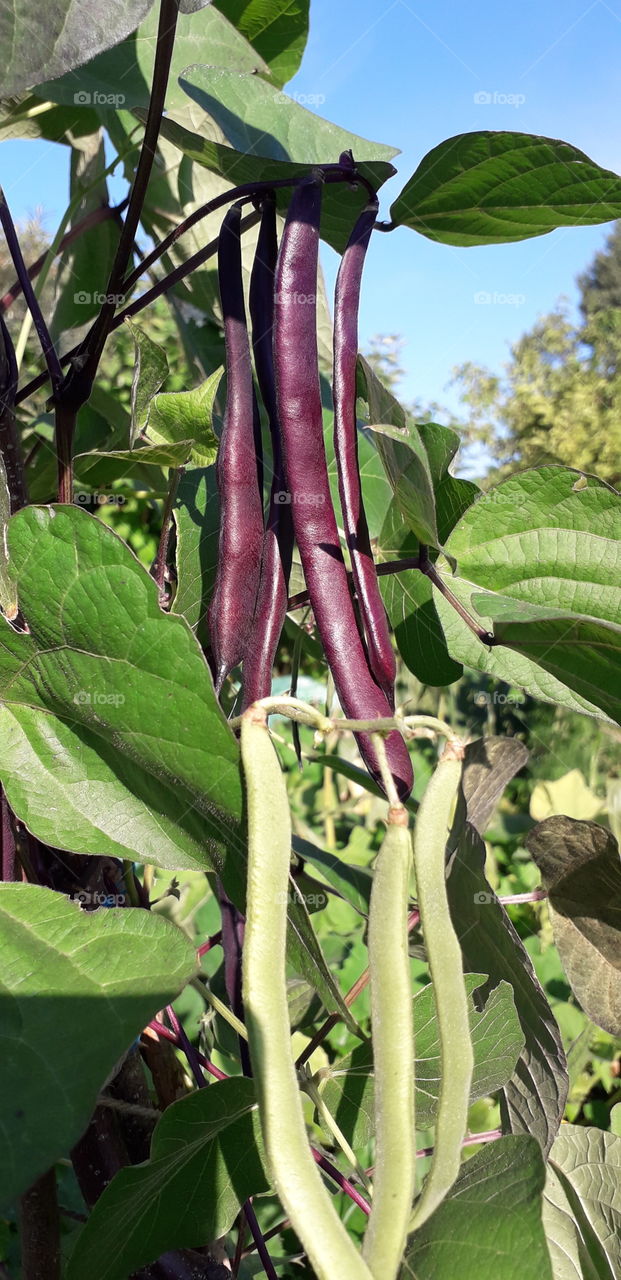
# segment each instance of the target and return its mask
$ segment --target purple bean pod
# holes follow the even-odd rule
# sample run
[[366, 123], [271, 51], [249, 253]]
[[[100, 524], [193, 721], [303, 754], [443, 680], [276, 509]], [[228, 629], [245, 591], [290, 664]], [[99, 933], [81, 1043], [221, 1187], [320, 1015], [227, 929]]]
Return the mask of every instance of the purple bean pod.
[[333, 353], [334, 442], [339, 490], [345, 532], [351, 559], [352, 574], [365, 635], [369, 664], [373, 675], [393, 708], [396, 665], [386, 613], [379, 588], [362, 495], [358, 462], [356, 414], [356, 366], [358, 350], [358, 317], [362, 274], [366, 253], [378, 212], [378, 201], [373, 199], [357, 220], [344, 252], [337, 277], [335, 295]]
[[278, 248], [275, 198], [271, 192], [263, 202], [262, 216], [251, 278], [249, 298], [253, 348], [258, 383], [269, 423], [272, 444], [273, 474], [264, 543], [260, 582], [254, 619], [243, 666], [243, 710], [253, 702], [270, 694], [273, 663], [287, 612], [288, 587], [293, 548], [293, 528], [290, 505], [286, 500], [285, 483], [275, 390], [272, 342], [274, 307], [274, 279]]
[[[288, 491], [290, 495], [295, 536], [300, 551], [309, 597], [341, 705], [347, 718], [371, 719], [388, 717], [393, 713], [386, 695], [373, 678], [357, 625], [331, 497], [324, 444], [316, 326], [316, 303], [321, 187], [317, 180], [302, 181], [293, 194], [280, 247], [276, 271], [274, 319], [274, 361], [278, 407]], [[401, 795], [407, 797], [413, 784], [411, 760], [402, 736], [396, 731], [387, 736], [386, 745], [389, 764]], [[372, 776], [382, 785], [377, 752], [370, 734], [357, 734], [358, 747]]]
[[257, 455], [255, 403], [250, 347], [244, 303], [241, 248], [241, 205], [235, 205], [226, 213], [219, 237], [218, 262], [219, 281], [224, 327], [227, 382], [227, 394], [222, 434], [218, 453], [216, 473], [220, 502], [220, 525], [218, 563], [215, 587], [208, 613], [214, 680], [218, 694], [227, 675], [244, 657], [254, 614], [259, 583], [264, 530], [262, 493], [258, 483], [261, 463]]

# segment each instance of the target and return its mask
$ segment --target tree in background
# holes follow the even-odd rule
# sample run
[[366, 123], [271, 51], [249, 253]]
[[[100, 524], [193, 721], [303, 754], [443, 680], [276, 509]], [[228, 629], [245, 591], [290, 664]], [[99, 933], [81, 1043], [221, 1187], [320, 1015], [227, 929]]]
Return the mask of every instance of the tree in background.
[[483, 442], [494, 459], [493, 473], [495, 480], [511, 471], [552, 461], [596, 473], [614, 485], [621, 483], [621, 224], [617, 224], [603, 251], [599, 252], [586, 272], [579, 277], [581, 321], [573, 323], [566, 300], [562, 300], [511, 348], [511, 357], [500, 376], [470, 362], [457, 368], [454, 381], [462, 387], [461, 399], [472, 415], [464, 436], [468, 443]]

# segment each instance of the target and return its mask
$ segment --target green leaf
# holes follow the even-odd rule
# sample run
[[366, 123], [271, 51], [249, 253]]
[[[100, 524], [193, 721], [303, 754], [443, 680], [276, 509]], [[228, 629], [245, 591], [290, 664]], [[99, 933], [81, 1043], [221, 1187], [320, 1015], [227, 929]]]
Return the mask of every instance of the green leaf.
[[509, 782], [528, 763], [529, 753], [525, 745], [517, 738], [498, 737], [490, 736], [469, 743], [466, 752], [461, 784], [462, 795], [466, 808], [468, 821], [480, 836], [484, 836], [499, 800]]
[[[39, 86], [38, 95], [53, 102], [75, 106], [76, 96], [103, 116], [109, 116], [112, 109], [148, 108], [159, 17], [158, 6], [154, 5], [135, 32], [136, 21], [118, 37], [125, 33], [128, 37], [97, 56], [69, 74], [58, 79], [48, 79]], [[200, 13], [188, 14], [178, 20], [166, 95], [166, 111], [181, 107], [186, 99], [177, 79], [189, 64], [207, 62], [216, 66], [228, 66], [239, 71], [268, 73], [267, 64], [214, 5], [208, 5]], [[149, 6], [144, 4], [143, 16]]]
[[[10, 561], [20, 588], [20, 603], [31, 634], [18, 635], [5, 624], [0, 634], [0, 776], [14, 811], [41, 840], [82, 853], [126, 857], [174, 869], [218, 867], [235, 877], [235, 861], [223, 867], [222, 843], [238, 849], [241, 796], [237, 745], [218, 706], [204, 657], [185, 621], [159, 610], [156, 585], [125, 545], [109, 528], [77, 507], [29, 508], [14, 515], [9, 528]], [[233, 879], [232, 894], [239, 901], [239, 885]]]
[[295, 887], [294, 881], [290, 880], [291, 891], [288, 908], [287, 960], [297, 976], [306, 979], [320, 998], [327, 1012], [337, 1012], [349, 1030], [355, 1035], [362, 1037], [359, 1025], [344, 1000], [336, 980], [327, 964], [314, 932], [310, 916], [303, 899]]
[[552, 1262], [554, 1280], [612, 1280], [621, 1273], [621, 1137], [594, 1128], [564, 1124], [549, 1156], [543, 1206], [543, 1221]]
[[130, 444], [134, 444], [146, 425], [151, 401], [165, 380], [169, 372], [168, 361], [163, 347], [155, 341], [138, 325], [127, 317], [125, 322], [129, 328], [135, 345], [135, 361], [131, 393], [131, 425]]
[[[377, 189], [395, 172], [389, 160], [396, 154], [396, 149], [358, 137], [315, 115], [258, 77], [210, 67], [190, 67], [180, 81], [187, 94], [207, 114], [199, 122], [193, 109], [193, 133], [170, 117], [162, 121], [162, 135], [192, 159], [235, 184], [300, 176], [316, 164], [336, 163], [344, 150], [352, 149], [362, 175]], [[321, 235], [339, 252], [343, 250], [355, 220], [367, 200], [365, 189], [352, 190], [349, 184], [338, 184], [324, 189]], [[284, 211], [289, 203], [290, 191], [277, 195], [280, 209]]]
[[202, 469], [194, 469], [184, 474], [180, 481], [174, 505], [174, 516], [177, 533], [176, 565], [177, 575], [177, 587], [173, 605], [174, 612], [183, 615], [202, 641], [207, 641], [207, 609], [215, 581], [218, 553], [219, 525], [219, 501], [214, 466]]
[[9, 567], [9, 558], [7, 540], [7, 531], [11, 510], [11, 503], [6, 470], [2, 456], [0, 453], [0, 607], [8, 619], [12, 620], [16, 618], [18, 610], [16, 586], [12, 580]]
[[346, 863], [335, 855], [300, 837], [293, 836], [293, 849], [303, 860], [319, 869], [329, 884], [360, 914], [367, 917], [369, 910], [369, 903], [372, 884], [372, 874], [368, 868]]
[[[418, 570], [406, 570], [380, 578], [383, 600], [392, 624], [401, 656], [410, 670], [425, 683], [435, 686], [447, 685], [459, 679], [463, 669], [449, 654], [434, 598], [432, 585], [426, 576]], [[416, 426], [426, 453], [433, 491], [439, 543], [447, 539], [457, 521], [478, 496], [479, 490], [473, 483], [452, 476], [449, 469], [460, 443], [456, 433], [437, 424], [429, 423]], [[395, 498], [388, 509], [380, 535], [378, 561], [401, 559], [419, 556], [420, 540], [404, 521], [398, 502]]]
[[363, 357], [359, 357], [358, 366], [361, 388], [360, 393], [367, 401], [373, 438], [395, 496], [397, 506], [405, 523], [422, 542], [437, 547], [438, 543], [433, 485], [429, 462], [418, 428], [413, 422], [408, 422], [406, 413]]
[[618, 845], [611, 832], [594, 822], [576, 820], [563, 816], [553, 816], [538, 824], [527, 836], [526, 845], [541, 873], [544, 888], [548, 891], [551, 922], [562, 965], [575, 996], [589, 1018], [613, 1036], [621, 1036], [621, 864]]
[[[497, 596], [473, 594], [472, 605], [479, 615], [491, 619], [498, 642], [527, 656], [603, 714], [603, 718], [609, 718], [621, 724], [621, 627], [598, 619], [541, 607]], [[600, 608], [599, 592], [594, 601], [595, 608]]]
[[307, 40], [308, 28], [309, 0], [261, 0], [215, 0], [216, 6], [246, 38], [269, 66], [272, 83], [280, 87], [294, 76], [299, 67]]
[[16, 100], [5, 102], [1, 108], [0, 125], [0, 142], [16, 138], [42, 138], [47, 141], [72, 146], [75, 142], [76, 138], [96, 132], [99, 126], [98, 116], [91, 108], [78, 106], [72, 101], [70, 107], [57, 106], [52, 103], [43, 104], [39, 98], [29, 94]]
[[209, 466], [215, 461], [218, 444], [212, 425], [214, 404], [224, 369], [220, 367], [198, 387], [184, 392], [157, 394], [150, 403], [146, 435], [155, 445], [167, 444], [174, 446], [177, 442], [192, 441], [190, 461], [193, 466], [204, 467]]
[[443, 142], [427, 154], [390, 209], [394, 224], [409, 226], [432, 240], [460, 246], [506, 243], [548, 233], [559, 226], [592, 225], [621, 217], [621, 179], [614, 173], [599, 166], [582, 152], [565, 142], [536, 135], [499, 131], [482, 131], [458, 135]]
[[223, 1236], [230, 1230], [245, 1199], [270, 1190], [262, 1165], [262, 1142], [252, 1081], [241, 1077], [217, 1082], [179, 1100], [167, 1109], [154, 1130], [150, 1158], [145, 1164], [120, 1170], [100, 1197], [77, 1241], [68, 1267], [67, 1280], [122, 1280], [169, 1250], [187, 1247], [200, 1247]]
[[2, 97], [10, 97], [40, 82], [44, 76], [59, 76], [81, 65], [100, 51], [116, 44], [134, 29], [151, 8], [152, 0], [126, 0], [108, 5], [103, 11], [96, 0], [85, 0], [78, 6], [70, 0], [60, 0], [52, 6], [42, 5], [35, 0], [0, 0], [0, 42], [8, 54], [3, 66]]
[[[448, 587], [482, 626], [492, 629], [492, 613], [532, 607], [549, 610], [554, 616], [566, 618], [565, 631], [571, 630], [572, 616], [582, 629], [582, 615], [598, 619], [613, 627], [621, 613], [621, 502], [618, 493], [594, 477], [586, 476], [587, 486], [576, 490], [576, 470], [549, 465], [513, 475], [477, 499], [457, 523], [444, 547], [457, 564], [457, 574], [437, 563]], [[538, 627], [554, 641], [560, 625], [537, 614], [537, 622], [523, 624], [500, 623], [497, 629], [503, 642], [490, 650], [475, 637], [450, 604], [434, 586], [434, 602], [452, 658], [526, 690], [533, 696], [602, 717], [601, 690], [587, 688], [576, 650], [566, 643], [557, 656], [534, 642]], [[599, 627], [586, 627], [586, 637], [602, 663]], [[477, 610], [473, 601], [478, 588], [499, 593], [495, 600], [489, 595]], [[609, 662], [610, 700], [618, 677], [617, 667]], [[514, 647], [506, 647], [507, 629]], [[598, 704], [590, 694], [601, 697]]]
[[36, 885], [0, 884], [1, 958], [0, 997], [3, 1007], [0, 1061], [0, 1109], [1, 1113], [0, 1180], [3, 1203], [10, 1203], [56, 1160], [67, 1154], [86, 1126], [103, 1083], [136, 1036], [157, 1011], [172, 1000], [197, 970], [194, 948], [182, 932], [162, 918], [145, 911], [128, 909], [85, 911], [62, 895]]
[[[511, 1076], [524, 1043], [509, 984], [504, 982], [489, 990], [483, 1002], [479, 990], [488, 979], [472, 972], [464, 977], [469, 999], [469, 1019], [475, 1060], [470, 1099], [474, 1102], [500, 1088]], [[371, 1044], [366, 1042], [321, 1074], [324, 1078], [321, 1084], [322, 1097], [353, 1147], [363, 1146], [373, 1135], [373, 1060]], [[440, 1089], [440, 1048], [432, 984], [416, 994], [413, 1002], [416, 1052], [416, 1121], [418, 1129], [428, 1129], [435, 1123]], [[475, 1003], [474, 992], [478, 992]]]
[[89, 459], [107, 459], [123, 461], [134, 464], [179, 468], [188, 462], [193, 453], [194, 441], [190, 439], [185, 439], [172, 444], [137, 445], [135, 449], [105, 451], [101, 450], [94, 450], [89, 453], [76, 455], [76, 461], [85, 461]]
[[452, 857], [447, 885], [453, 923], [460, 941], [466, 969], [492, 973], [495, 981], [505, 980], [511, 984], [517, 1013], [525, 1039], [525, 1045], [511, 1080], [504, 1084], [502, 1103], [505, 1117], [513, 1132], [530, 1133], [538, 1139], [544, 1151], [549, 1150], [561, 1123], [567, 1091], [567, 1074], [559, 1029], [526, 951], [506, 912], [491, 890], [484, 873], [485, 845], [475, 829], [467, 823], [460, 833], [458, 846]]
[[[98, 314], [106, 294], [106, 288], [118, 245], [120, 233], [118, 220], [111, 217], [80, 234], [76, 240], [65, 249], [60, 257], [56, 273], [56, 300], [50, 328], [53, 339], [58, 341], [68, 329], [85, 325]], [[75, 202], [69, 226], [73, 227], [95, 210], [109, 206], [108, 189], [105, 175], [106, 163], [103, 134], [98, 128], [93, 134], [73, 139], [70, 170], [70, 201]]]
[[552, 1280], [552, 1272], [541, 1217], [541, 1204], [545, 1170], [540, 1150], [532, 1137], [504, 1137], [486, 1145], [464, 1164], [457, 1180], [445, 1201], [408, 1242], [400, 1280], [473, 1280], [481, 1280], [482, 1274], [492, 1274], [495, 1280]]

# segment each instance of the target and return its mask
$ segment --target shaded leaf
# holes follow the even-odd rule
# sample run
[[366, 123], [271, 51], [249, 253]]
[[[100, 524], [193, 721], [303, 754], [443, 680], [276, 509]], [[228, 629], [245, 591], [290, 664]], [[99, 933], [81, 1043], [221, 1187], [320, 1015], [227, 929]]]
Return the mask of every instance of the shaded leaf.
[[122, 1280], [170, 1249], [202, 1246], [228, 1233], [245, 1199], [270, 1189], [262, 1166], [262, 1141], [252, 1081], [240, 1077], [218, 1082], [185, 1097], [168, 1107], [154, 1131], [149, 1161], [141, 1165], [120, 1170], [100, 1197], [77, 1241], [68, 1269], [67, 1280]]
[[561, 226], [592, 225], [621, 217], [621, 179], [611, 171], [602, 168], [582, 152], [565, 142], [536, 135], [502, 131], [477, 131], [451, 137], [430, 150], [391, 207], [391, 216], [396, 225], [407, 225], [431, 239], [458, 246], [505, 243], [545, 234]]
[[169, 370], [166, 354], [162, 346], [154, 341], [139, 325], [127, 318], [125, 322], [130, 329], [135, 347], [135, 361], [131, 392], [131, 427], [130, 444], [134, 444], [146, 425], [151, 401], [167, 377]]
[[621, 1036], [621, 864], [618, 845], [611, 832], [593, 822], [579, 821], [563, 816], [554, 816], [540, 823], [527, 835], [526, 844], [542, 875], [543, 886], [547, 889], [552, 926], [562, 965], [574, 993], [589, 1018], [613, 1036]]
[[527, 763], [530, 753], [518, 738], [494, 737], [485, 737], [468, 744], [466, 749], [461, 788], [469, 822], [480, 835], [484, 836], [497, 804], [509, 782]]
[[[49, 330], [57, 342], [67, 330], [74, 327], [79, 328], [95, 317], [101, 309], [120, 236], [120, 225], [117, 219], [109, 218], [80, 234], [76, 240], [65, 249], [60, 257], [56, 273], [56, 299]], [[103, 134], [99, 129], [89, 136], [75, 137], [72, 141], [69, 194], [73, 208], [70, 227], [74, 227], [90, 213], [109, 204], [106, 177], [106, 163]]]
[[299, 67], [308, 36], [309, 0], [254, 0], [215, 0], [215, 4], [248, 40], [269, 66], [271, 81], [280, 87], [294, 76]]
[[7, 539], [7, 532], [11, 511], [11, 502], [6, 471], [2, 456], [0, 453], [0, 607], [8, 619], [13, 620], [17, 615], [18, 608], [16, 587], [12, 579], [9, 567], [9, 559]]
[[183, 615], [203, 643], [207, 640], [207, 609], [215, 581], [218, 552], [219, 524], [219, 500], [214, 466], [202, 469], [194, 469], [184, 474], [180, 481], [174, 505], [174, 516], [177, 533], [176, 563], [177, 587], [173, 605], [174, 612]]
[[3, 68], [2, 95], [9, 97], [40, 83], [44, 76], [59, 76], [82, 64], [102, 50], [117, 44], [138, 25], [151, 8], [152, 0], [112, 0], [103, 10], [96, 0], [85, 0], [78, 6], [71, 0], [58, 0], [54, 5], [46, 6], [34, 0], [0, 0], [0, 44], [9, 53]]
[[543, 1206], [543, 1221], [552, 1262], [554, 1280], [612, 1280], [621, 1273], [621, 1137], [594, 1128], [564, 1124], [549, 1156]]
[[533, 1138], [512, 1136], [487, 1144], [465, 1163], [456, 1182], [445, 1200], [426, 1223], [410, 1238], [400, 1276], [404, 1280], [478, 1280], [482, 1274], [493, 1274], [495, 1280], [552, 1280], [552, 1272], [541, 1219], [541, 1198], [546, 1174], [539, 1147]]
[[[471, 1103], [499, 1089], [510, 1077], [524, 1041], [513, 1003], [511, 989], [505, 981], [488, 991], [483, 1008], [473, 996], [488, 980], [480, 975], [469, 973], [464, 977], [469, 998], [469, 1017], [475, 1062], [471, 1087]], [[353, 1147], [363, 1146], [373, 1136], [373, 1061], [371, 1044], [366, 1042], [325, 1072], [321, 1087], [322, 1096]], [[440, 1088], [440, 1047], [432, 984], [416, 994], [413, 1002], [416, 1056], [416, 1122], [419, 1129], [431, 1128], [435, 1122]]]
[[568, 1085], [565, 1059], [559, 1029], [527, 953], [506, 912], [493, 893], [485, 876], [485, 845], [473, 827], [467, 823], [450, 842], [451, 859], [447, 887], [453, 923], [461, 944], [465, 970], [493, 973], [495, 981], [505, 980], [511, 985], [518, 1017], [525, 1037], [525, 1045], [511, 1080], [504, 1085], [501, 1106], [506, 1122], [514, 1133], [529, 1133], [537, 1138], [546, 1153], [551, 1146], [562, 1119]]
[[3, 1006], [0, 1063], [0, 1180], [3, 1200], [10, 1203], [77, 1141], [87, 1124], [103, 1082], [147, 1022], [178, 994], [197, 969], [195, 950], [183, 933], [159, 916], [138, 909], [85, 911], [58, 893], [32, 884], [0, 884], [1, 960], [0, 1000]]

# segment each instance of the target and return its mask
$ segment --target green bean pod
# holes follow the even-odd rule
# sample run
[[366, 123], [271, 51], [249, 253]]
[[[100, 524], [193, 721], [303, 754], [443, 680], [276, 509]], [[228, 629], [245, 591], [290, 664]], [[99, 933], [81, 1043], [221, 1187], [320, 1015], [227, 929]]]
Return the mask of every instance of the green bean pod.
[[291, 823], [285, 780], [263, 716], [256, 708], [250, 708], [241, 721], [241, 753], [246, 785], [248, 833], [248, 874], [246, 928], [243, 961], [243, 996], [253, 1073], [256, 1083], [260, 1119], [267, 1158], [274, 1187], [319, 1280], [373, 1280], [368, 1269], [335, 1210], [310, 1151], [299, 1088], [292, 1056], [286, 982], [287, 906], [291, 843]]
[[467, 1000], [464, 983], [461, 948], [452, 923], [446, 887], [446, 846], [462, 771], [463, 745], [449, 742], [427, 787], [417, 815], [414, 837], [414, 860], [419, 907], [427, 956], [433, 984], [440, 1044], [441, 1080], [432, 1164], [410, 1223], [411, 1231], [420, 1227], [440, 1204], [454, 1183], [460, 1170], [462, 1143], [466, 1132], [473, 1063]]
[[371, 977], [371, 1010], [374, 1066], [375, 1158], [372, 1207], [364, 1240], [363, 1255], [376, 1280], [395, 1280], [401, 1266], [414, 1195], [416, 1154], [414, 1101], [415, 1064], [411, 979], [407, 925], [408, 895], [412, 853], [407, 811], [400, 806], [390, 809], [387, 830], [375, 864], [370, 906], [367, 944]]

